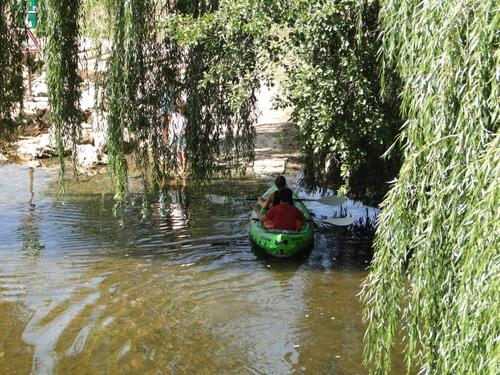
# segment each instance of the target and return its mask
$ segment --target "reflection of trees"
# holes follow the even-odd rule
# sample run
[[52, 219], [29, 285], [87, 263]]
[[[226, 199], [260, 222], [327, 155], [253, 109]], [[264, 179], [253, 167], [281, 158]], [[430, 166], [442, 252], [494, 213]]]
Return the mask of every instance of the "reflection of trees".
[[[254, 196], [266, 188], [262, 184], [244, 180], [214, 181], [209, 184], [173, 184], [167, 186], [161, 200], [157, 191], [148, 191], [149, 204], [145, 204], [144, 195], [132, 192], [127, 195], [125, 204], [118, 205], [109, 191], [105, 177], [98, 175], [88, 179], [82, 178], [78, 184], [72, 180], [66, 181], [66, 192], [60, 196], [60, 186], [55, 182], [50, 184], [43, 205], [40, 196], [36, 196], [36, 208], [33, 191], [38, 185], [33, 185], [33, 171], [29, 171], [31, 199], [23, 211], [15, 232], [20, 248], [22, 243], [23, 254], [37, 255], [72, 254], [85, 254], [113, 256], [124, 254], [135, 256], [165, 254], [175, 249], [185, 249], [198, 245], [210, 246], [214, 244], [225, 246], [233, 240], [228, 237], [240, 234], [245, 245], [247, 215], [252, 203], [240, 197]], [[216, 194], [227, 198], [227, 202], [223, 204], [211, 202], [206, 194]]]
[[186, 229], [189, 225], [188, 202], [185, 186], [182, 186], [179, 190], [171, 189], [163, 189], [159, 192], [158, 203], [151, 204], [152, 218], [153, 223], [158, 222], [160, 223], [160, 228], [163, 220], [167, 220], [169, 229], [178, 230]]
[[229, 183], [224, 180], [207, 185], [171, 185], [157, 193], [152, 191], [147, 194], [153, 201], [145, 206], [143, 194], [128, 194], [126, 204], [117, 206], [112, 194], [108, 194], [96, 191], [100, 187], [98, 183], [89, 183], [93, 188], [77, 185], [70, 187], [64, 197], [64, 204], [59, 200], [55, 200], [52, 215], [58, 217], [58, 230], [71, 231], [73, 241], [77, 238], [86, 241], [86, 247], [93, 243], [92, 250], [98, 252], [102, 250], [119, 253], [125, 251], [130, 255], [136, 250], [154, 253], [173, 242], [181, 240], [197, 240], [206, 236], [219, 235], [234, 235], [235, 231], [245, 233], [245, 228], [241, 225], [241, 221], [247, 222], [246, 213], [251, 209], [248, 201], [239, 199], [223, 204], [213, 203], [205, 196], [209, 193], [230, 197], [250, 196], [249, 190], [255, 185], [240, 183]]
[[22, 213], [21, 224], [18, 233], [21, 244], [21, 250], [29, 256], [42, 256], [45, 248], [41, 240], [39, 228], [39, 224], [41, 220], [39, 213], [34, 202], [34, 191], [33, 187], [34, 179], [34, 169], [30, 167], [28, 171], [29, 179], [29, 189], [30, 197], [28, 209]]

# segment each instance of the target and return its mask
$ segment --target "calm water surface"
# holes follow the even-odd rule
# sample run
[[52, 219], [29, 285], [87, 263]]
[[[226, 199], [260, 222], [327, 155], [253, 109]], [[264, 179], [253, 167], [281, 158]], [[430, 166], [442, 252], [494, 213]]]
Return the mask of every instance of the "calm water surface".
[[[255, 196], [266, 188], [265, 183], [253, 181], [216, 182], [204, 188], [176, 188], [153, 198], [154, 203], [142, 208], [140, 196], [132, 194], [128, 208], [115, 210], [106, 177], [100, 176], [77, 183], [68, 183], [66, 195], [60, 196], [54, 172], [8, 165], [0, 167], [0, 374], [288, 374], [365, 374], [361, 362], [363, 330], [358, 294], [370, 253], [370, 240], [351, 238], [339, 230], [322, 230], [317, 234], [315, 247], [309, 256], [295, 261], [269, 259], [251, 248], [247, 233], [248, 215], [253, 202], [236, 197]], [[132, 178], [131, 191], [140, 183]]]

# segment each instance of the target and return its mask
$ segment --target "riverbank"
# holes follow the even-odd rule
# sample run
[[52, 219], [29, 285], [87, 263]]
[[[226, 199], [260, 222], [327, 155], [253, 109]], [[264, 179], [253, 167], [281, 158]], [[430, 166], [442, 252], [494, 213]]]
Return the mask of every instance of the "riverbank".
[[[281, 173], [296, 177], [300, 171], [300, 155], [297, 147], [295, 131], [287, 124], [291, 110], [276, 110], [272, 108], [274, 97], [277, 93], [276, 87], [270, 88], [264, 86], [257, 92], [257, 106], [256, 111], [259, 115], [255, 127], [256, 131], [255, 158], [253, 164], [249, 166], [250, 176], [263, 177], [271, 177]], [[24, 164], [34, 167], [42, 167], [53, 164], [50, 159], [56, 156], [56, 150], [54, 136], [51, 130], [48, 108], [47, 86], [45, 82], [45, 72], [32, 77], [30, 90], [26, 90], [22, 117], [24, 122], [23, 129], [17, 139], [13, 142], [0, 145], [0, 163], [11, 162]], [[107, 126], [105, 117], [98, 115], [95, 109], [95, 87], [93, 81], [87, 78], [95, 76], [94, 71], [80, 71], [81, 76], [85, 78], [82, 84], [82, 97], [80, 102], [82, 111], [81, 132], [81, 140], [77, 147], [77, 165], [79, 173], [89, 175], [105, 172], [107, 163]], [[86, 66], [93, 66], [92, 61]], [[68, 149], [68, 156], [73, 150]], [[25, 84], [28, 85], [27, 76]]]

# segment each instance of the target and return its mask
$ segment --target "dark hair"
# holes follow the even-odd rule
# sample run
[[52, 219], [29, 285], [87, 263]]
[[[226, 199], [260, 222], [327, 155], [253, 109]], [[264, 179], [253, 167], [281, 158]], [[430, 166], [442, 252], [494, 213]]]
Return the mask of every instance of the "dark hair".
[[179, 99], [177, 103], [177, 107], [178, 111], [181, 115], [185, 115], [187, 110], [187, 104], [183, 99]]
[[285, 177], [280, 175], [281, 176], [277, 176], [275, 180], [275, 184], [278, 189], [280, 189], [286, 186], [286, 181]]
[[285, 202], [294, 204], [293, 203], [293, 194], [291, 189], [287, 188], [282, 188], [277, 192], [280, 202]]

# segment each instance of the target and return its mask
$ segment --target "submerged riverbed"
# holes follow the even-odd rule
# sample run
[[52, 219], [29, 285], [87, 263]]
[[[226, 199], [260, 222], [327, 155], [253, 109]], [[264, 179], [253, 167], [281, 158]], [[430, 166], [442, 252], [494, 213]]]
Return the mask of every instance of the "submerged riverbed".
[[[100, 175], [79, 183], [68, 182], [65, 195], [60, 195], [56, 172], [5, 164], [0, 170], [0, 374], [119, 374], [123, 373], [146, 374], [282, 374], [297, 373], [320, 374], [366, 374], [361, 362], [363, 329], [358, 293], [371, 255], [370, 238], [355, 238], [338, 229], [317, 232], [315, 247], [309, 256], [296, 260], [270, 259], [251, 248], [247, 232], [248, 218], [253, 202], [241, 197], [255, 197], [266, 188], [265, 182], [248, 180], [216, 182], [204, 187], [178, 187], [152, 199], [153, 203], [143, 208], [141, 196], [132, 194], [127, 208], [116, 208], [106, 178]], [[132, 191], [139, 180], [132, 179]]]

